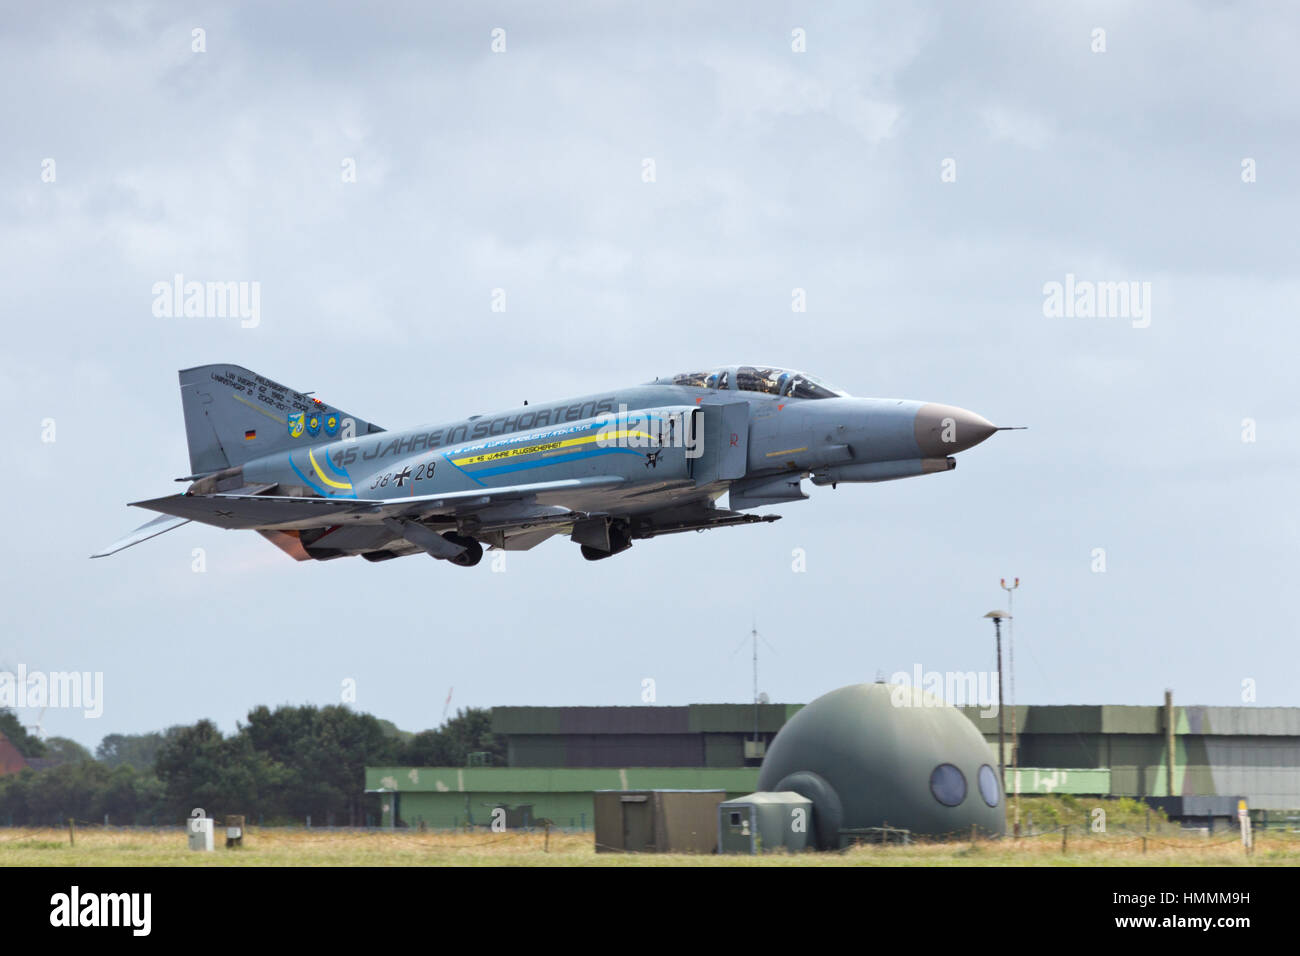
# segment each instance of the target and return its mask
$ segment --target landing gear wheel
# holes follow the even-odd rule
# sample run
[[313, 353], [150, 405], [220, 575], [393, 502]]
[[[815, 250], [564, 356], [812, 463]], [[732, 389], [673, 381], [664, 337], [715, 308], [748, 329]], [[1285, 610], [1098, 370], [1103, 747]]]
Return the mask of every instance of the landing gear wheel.
[[483, 555], [483, 549], [481, 545], [476, 539], [453, 532], [445, 532], [441, 537], [454, 544], [463, 546], [466, 550], [455, 557], [449, 559], [452, 563], [465, 567], [471, 567], [478, 564], [481, 560]]

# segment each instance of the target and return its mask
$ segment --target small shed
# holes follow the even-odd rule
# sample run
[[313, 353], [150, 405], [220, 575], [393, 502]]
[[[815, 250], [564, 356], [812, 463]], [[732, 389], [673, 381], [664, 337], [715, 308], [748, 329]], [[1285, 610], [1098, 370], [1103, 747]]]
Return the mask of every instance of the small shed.
[[809, 847], [808, 834], [812, 827], [813, 801], [793, 791], [758, 792], [724, 801], [717, 806], [718, 853], [752, 854], [782, 850], [798, 852]]
[[716, 810], [727, 794], [722, 790], [646, 790], [640, 791], [600, 790], [593, 793], [595, 842], [596, 852], [681, 853], [713, 853], [716, 847]]

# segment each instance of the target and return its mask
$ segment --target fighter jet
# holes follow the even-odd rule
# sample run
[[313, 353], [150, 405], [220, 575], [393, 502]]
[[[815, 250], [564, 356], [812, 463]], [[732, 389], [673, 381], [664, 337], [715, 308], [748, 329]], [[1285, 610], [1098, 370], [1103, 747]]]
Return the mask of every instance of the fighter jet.
[[419, 553], [466, 567], [480, 562], [484, 547], [522, 552], [557, 534], [567, 535], [590, 561], [627, 551], [634, 541], [668, 534], [776, 520], [781, 516], [752, 510], [806, 499], [803, 480], [819, 486], [892, 480], [950, 471], [958, 454], [1002, 430], [974, 412], [951, 406], [910, 400], [857, 398], [806, 373], [765, 365], [730, 366], [657, 378], [647, 384], [393, 432], [240, 367], [221, 364], [181, 370], [179, 375], [190, 462], [186, 492], [132, 504], [162, 514], [92, 557], [112, 554], [194, 520], [223, 529], [253, 529], [298, 560], [322, 560], [357, 555], [374, 562]]

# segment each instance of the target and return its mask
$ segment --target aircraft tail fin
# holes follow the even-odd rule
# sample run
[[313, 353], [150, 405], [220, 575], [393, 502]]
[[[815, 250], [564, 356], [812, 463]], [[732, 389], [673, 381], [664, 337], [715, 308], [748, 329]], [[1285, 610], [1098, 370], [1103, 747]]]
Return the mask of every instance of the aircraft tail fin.
[[383, 431], [384, 429], [236, 365], [214, 364], [179, 371], [179, 376], [192, 477], [210, 474], [274, 452]]

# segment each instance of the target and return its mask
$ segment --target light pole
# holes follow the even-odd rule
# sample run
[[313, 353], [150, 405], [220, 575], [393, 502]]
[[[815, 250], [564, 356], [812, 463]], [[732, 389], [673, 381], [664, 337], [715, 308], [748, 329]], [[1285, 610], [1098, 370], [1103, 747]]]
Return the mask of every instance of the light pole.
[[1008, 614], [1012, 620], [1009, 626], [1009, 680], [1011, 707], [1014, 796], [1014, 811], [1013, 834], [1017, 839], [1020, 834], [1020, 815], [1018, 763], [1018, 735], [1015, 687], [1014, 654], [1014, 591], [1021, 585], [1018, 576], [1009, 587], [1003, 577], [1000, 582], [1001, 587], [1008, 592]]
[[998, 762], [999, 784], [1005, 794], [1004, 737], [1004, 715], [1002, 690], [1001, 623], [1003, 619], [1011, 620], [1008, 611], [994, 610], [987, 613], [984, 617], [992, 619], [995, 627], [997, 658], [998, 681], [997, 688], [998, 722]]

